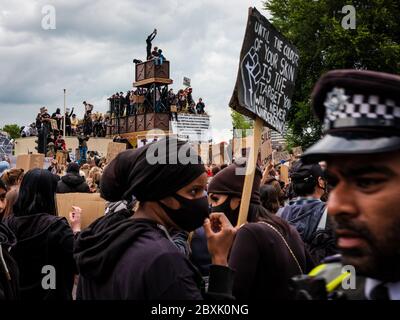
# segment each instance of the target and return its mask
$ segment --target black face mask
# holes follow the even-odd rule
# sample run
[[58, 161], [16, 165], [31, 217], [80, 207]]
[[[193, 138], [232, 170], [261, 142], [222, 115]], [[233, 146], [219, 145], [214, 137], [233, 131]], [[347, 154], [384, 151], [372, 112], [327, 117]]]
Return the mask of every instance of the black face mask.
[[237, 223], [240, 209], [240, 205], [238, 205], [236, 209], [232, 210], [230, 204], [231, 200], [231, 196], [227, 196], [229, 197], [221, 204], [217, 206], [211, 207], [210, 206], [210, 211], [211, 213], [216, 212], [223, 212], [226, 216], [232, 225], [235, 226]]
[[177, 194], [171, 196], [176, 199], [180, 204], [180, 208], [176, 209], [171, 208], [159, 201], [158, 202], [163, 209], [172, 221], [179, 227], [183, 230], [188, 231], [188, 232], [193, 231], [203, 225], [205, 219], [208, 218], [208, 201], [206, 196], [196, 199], [188, 199]]

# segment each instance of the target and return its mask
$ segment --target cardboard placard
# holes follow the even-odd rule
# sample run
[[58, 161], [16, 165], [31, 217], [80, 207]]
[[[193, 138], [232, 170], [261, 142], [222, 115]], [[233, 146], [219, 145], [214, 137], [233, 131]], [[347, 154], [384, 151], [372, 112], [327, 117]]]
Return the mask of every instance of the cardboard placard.
[[45, 157], [44, 154], [21, 154], [17, 156], [16, 168], [22, 168], [26, 172], [32, 169], [37, 168], [43, 169], [44, 165], [44, 161]]
[[264, 128], [264, 130], [262, 134], [261, 142], [260, 155], [261, 165], [262, 169], [264, 169], [272, 159], [272, 145], [270, 137], [270, 131], [268, 128]]
[[286, 183], [285, 184], [285, 185], [289, 184], [289, 167], [285, 165], [281, 165], [280, 168], [280, 180]]
[[57, 121], [54, 119], [50, 119], [51, 129], [54, 130], [58, 130], [58, 128]]
[[280, 161], [285, 161], [285, 162], [290, 160], [291, 159], [290, 154], [286, 151], [278, 151], [273, 153], [273, 158], [274, 164], [278, 164], [282, 162]]
[[58, 216], [66, 217], [69, 222], [69, 212], [72, 211], [72, 206], [76, 206], [82, 208], [81, 221], [82, 230], [83, 229], [90, 225], [93, 221], [100, 217], [104, 215], [105, 211], [106, 201], [100, 197], [100, 193], [67, 193], [63, 194], [56, 194]]
[[126, 150], [126, 145], [125, 143], [109, 142], [107, 151], [107, 155], [106, 159], [107, 163], [109, 163], [120, 153]]
[[295, 81], [299, 64], [299, 51], [263, 16], [254, 8], [250, 8], [246, 31], [241, 51], [239, 66], [235, 88], [229, 106], [242, 114], [253, 118], [258, 117], [262, 119], [267, 126], [283, 134], [285, 126], [286, 116], [291, 106], [291, 100], [295, 86]]

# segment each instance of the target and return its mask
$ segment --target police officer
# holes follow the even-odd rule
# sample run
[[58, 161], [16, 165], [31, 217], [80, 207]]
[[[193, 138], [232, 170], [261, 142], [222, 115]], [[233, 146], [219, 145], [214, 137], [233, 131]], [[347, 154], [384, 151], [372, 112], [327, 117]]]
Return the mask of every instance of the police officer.
[[400, 300], [400, 76], [372, 71], [348, 70], [335, 70], [323, 75], [316, 85], [312, 94], [313, 108], [315, 113], [324, 124], [325, 136], [303, 154], [303, 160], [310, 162], [326, 159], [328, 168], [328, 180], [333, 186], [327, 205], [328, 213], [334, 220], [338, 247], [341, 253], [343, 265], [353, 266], [357, 276], [356, 290], [350, 290], [347, 295], [349, 299], [390, 300]]

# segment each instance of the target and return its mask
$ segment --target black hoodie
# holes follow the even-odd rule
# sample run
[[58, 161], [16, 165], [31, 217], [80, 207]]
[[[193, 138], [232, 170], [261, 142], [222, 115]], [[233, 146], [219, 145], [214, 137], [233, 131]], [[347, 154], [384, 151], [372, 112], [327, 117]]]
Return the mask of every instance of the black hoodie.
[[10, 248], [16, 244], [16, 240], [15, 236], [7, 226], [0, 222], [0, 300], [13, 300], [18, 299], [18, 269], [17, 265], [15, 261], [10, 255], [8, 251]]
[[[82, 232], [76, 242], [74, 254], [80, 275], [77, 294], [77, 299], [90, 300], [116, 299], [125, 300], [195, 300], [202, 299], [202, 292], [200, 288], [202, 284], [201, 276], [196, 269], [190, 262], [177, 248], [163, 227], [151, 220], [130, 218], [131, 214], [128, 210], [121, 210], [98, 219]], [[224, 267], [212, 266], [211, 270], [209, 292], [215, 292], [214, 297], [230, 297], [232, 286], [232, 272]]]
[[89, 187], [85, 180], [86, 179], [78, 174], [80, 173], [73, 173], [71, 172], [64, 175], [58, 183], [57, 188], [57, 193], [89, 193], [90, 191]]
[[[73, 258], [73, 243], [74, 239], [72, 230], [65, 218], [42, 213], [33, 215], [16, 217], [12, 216], [8, 217], [4, 222], [14, 233], [17, 239], [17, 244], [9, 251], [18, 264], [20, 276], [20, 297], [24, 300], [71, 300], [74, 275], [76, 272], [76, 267]], [[44, 289], [42, 286], [42, 281], [45, 276], [50, 274], [49, 271], [42, 273], [42, 268], [47, 265], [54, 266], [56, 273], [56, 289]]]

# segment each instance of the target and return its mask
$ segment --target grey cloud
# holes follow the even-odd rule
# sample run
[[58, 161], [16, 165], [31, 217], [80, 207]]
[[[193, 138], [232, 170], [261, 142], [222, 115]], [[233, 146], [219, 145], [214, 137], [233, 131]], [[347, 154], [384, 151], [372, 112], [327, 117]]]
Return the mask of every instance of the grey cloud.
[[82, 113], [82, 101], [87, 100], [95, 103], [95, 108], [105, 112], [107, 105], [107, 96], [117, 91], [125, 91], [131, 88], [134, 76], [132, 58], [144, 59], [145, 53], [145, 37], [156, 27], [159, 32], [153, 44], [162, 48], [166, 56], [171, 62], [171, 76], [174, 80], [173, 89], [180, 88], [183, 76], [191, 77], [195, 98], [202, 96], [213, 116], [212, 125], [215, 130], [230, 127], [230, 111], [228, 104], [236, 78], [238, 60], [247, 18], [247, 7], [255, 5], [259, 8], [261, 1], [235, 0], [231, 1], [211, 0], [193, 1], [171, 0], [141, 1], [137, 0], [93, 1], [63, 0], [51, 2], [56, 9], [57, 30], [42, 30], [41, 25], [41, 8], [50, 2], [43, 0], [2, 0], [0, 11], [0, 86], [0, 125], [16, 122], [24, 125], [34, 120], [39, 107], [45, 105], [52, 111], [63, 104], [62, 88], [67, 88], [67, 106], [77, 106]]

